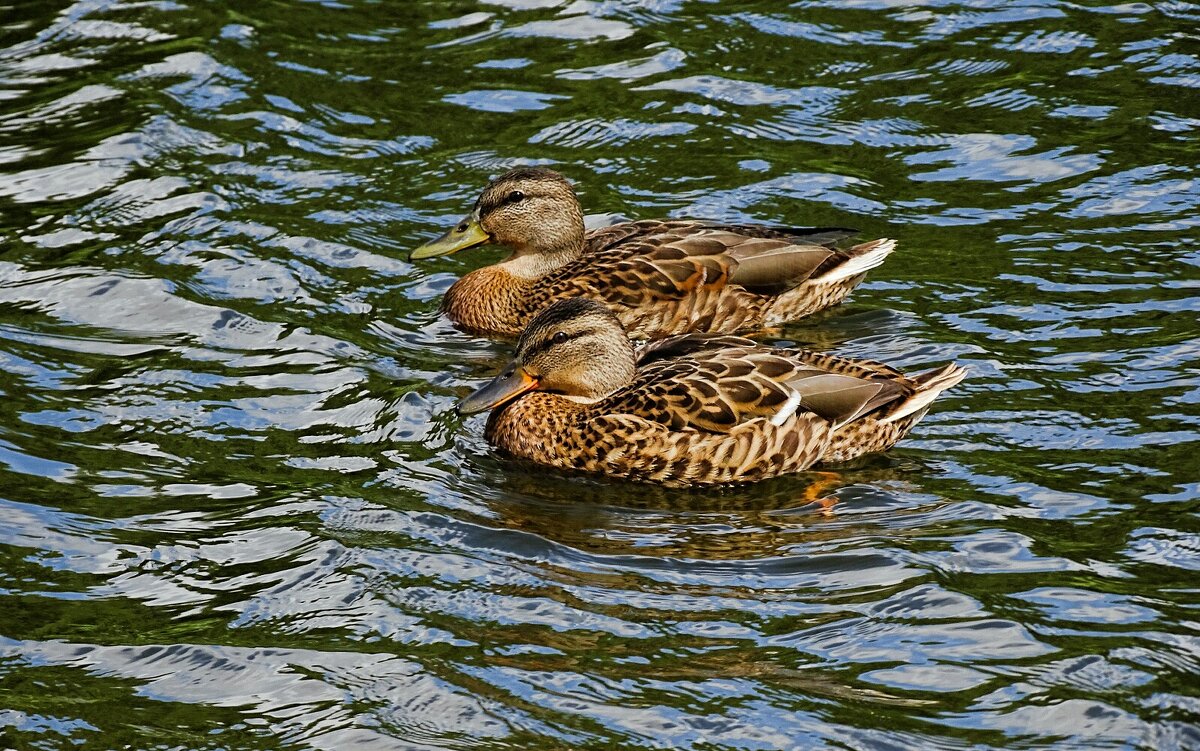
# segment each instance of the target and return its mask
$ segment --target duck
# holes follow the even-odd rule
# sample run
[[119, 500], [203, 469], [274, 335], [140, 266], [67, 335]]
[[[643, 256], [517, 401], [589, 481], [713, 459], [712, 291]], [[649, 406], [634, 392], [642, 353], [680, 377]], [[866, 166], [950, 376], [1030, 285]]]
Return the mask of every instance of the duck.
[[840, 250], [834, 243], [856, 234], [854, 230], [832, 227], [795, 228], [686, 219], [628, 221], [586, 232], [583, 211], [572, 184], [559, 173], [544, 167], [516, 167], [490, 180], [469, 214], [441, 237], [410, 252], [410, 260], [429, 259], [492, 243], [511, 249], [501, 262], [472, 271], [459, 279], [445, 293], [440, 310], [463, 330], [478, 335], [515, 340], [538, 311], [554, 300], [580, 296], [600, 301], [610, 308], [630, 335], [642, 341], [686, 333], [737, 333], [781, 325], [841, 303], [870, 269], [880, 266], [895, 249], [895, 241], [884, 238]]
[[890, 449], [916, 425], [939, 395], [962, 380], [967, 371], [953, 362], [910, 377], [881, 362], [767, 345], [735, 335], [693, 333], [660, 339], [635, 347], [612, 309], [594, 300], [578, 297], [555, 301], [536, 315], [517, 341], [514, 358], [499, 374], [456, 406], [462, 416], [489, 412], [483, 436], [504, 453], [543, 465], [674, 487], [706, 486], [757, 481]]

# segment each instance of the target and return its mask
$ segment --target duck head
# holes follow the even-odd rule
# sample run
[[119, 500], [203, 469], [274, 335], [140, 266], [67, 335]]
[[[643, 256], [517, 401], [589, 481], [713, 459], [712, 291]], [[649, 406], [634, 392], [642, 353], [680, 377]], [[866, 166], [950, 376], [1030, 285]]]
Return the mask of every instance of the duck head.
[[508, 246], [513, 252], [513, 258], [575, 256], [582, 250], [585, 231], [582, 210], [572, 185], [561, 175], [549, 169], [538, 167], [521, 167], [508, 171], [490, 181], [476, 201], [472, 212], [441, 237], [412, 251], [410, 261], [451, 254], [472, 247], [488, 244]]
[[537, 390], [565, 395], [583, 401], [598, 399], [631, 382], [636, 371], [636, 360], [634, 348], [616, 317], [601, 303], [581, 298], [573, 298], [554, 302], [542, 310], [530, 323], [520, 337], [513, 360], [494, 379], [458, 404], [460, 414], [469, 415], [499, 407], [527, 392]]

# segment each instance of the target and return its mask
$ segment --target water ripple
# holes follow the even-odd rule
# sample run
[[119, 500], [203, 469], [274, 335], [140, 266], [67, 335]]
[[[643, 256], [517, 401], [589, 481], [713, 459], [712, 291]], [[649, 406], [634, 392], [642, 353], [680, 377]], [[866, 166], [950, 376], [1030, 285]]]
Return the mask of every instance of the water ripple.
[[[9, 747], [340, 748], [921, 748], [1186, 749], [1200, 747], [1195, 575], [1200, 566], [1194, 450], [1200, 435], [1196, 147], [1198, 58], [1188, 29], [1200, 16], [1196, 3], [808, 0], [793, 4], [530, 0], [381, 5], [353, 0], [247, 6], [72, 1], [8, 7], [0, 52], [0, 544], [0, 732]], [[954, 358], [971, 372], [893, 452], [749, 487], [685, 492], [546, 471], [498, 455], [452, 405], [505, 360], [510, 346], [462, 334], [437, 314], [440, 296], [459, 275], [500, 257], [482, 248], [416, 266], [405, 253], [460, 218], [487, 177], [516, 164], [555, 166], [576, 182], [591, 223], [659, 215], [851, 228], [900, 240], [900, 251], [856, 290], [848, 305], [763, 335], [770, 341], [884, 360], [915, 371]]]

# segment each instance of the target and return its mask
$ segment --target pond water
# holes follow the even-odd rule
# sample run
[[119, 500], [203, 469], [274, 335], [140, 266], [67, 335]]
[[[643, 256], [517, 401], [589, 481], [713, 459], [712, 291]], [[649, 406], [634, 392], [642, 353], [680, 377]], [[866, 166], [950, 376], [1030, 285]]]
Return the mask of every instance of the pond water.
[[[1200, 3], [1177, 0], [1112, 4], [1055, 0], [812, 0], [769, 2], [495, 0], [486, 2], [16, 0], [0, 8], [0, 741], [3, 749], [1188, 749], [1200, 748], [1200, 69]], [[918, 368], [956, 359], [971, 372], [894, 451], [840, 467], [746, 487], [691, 493], [557, 474], [496, 456], [482, 440], [482, 419], [459, 420], [451, 406], [503, 362], [508, 346], [460, 334], [436, 313], [441, 293], [462, 273], [501, 257], [486, 249], [410, 266], [406, 252], [450, 226], [490, 176], [519, 162], [553, 165], [577, 183], [588, 212], [859, 227], [863, 237], [897, 237], [900, 249], [842, 307], [771, 334], [774, 340]]]

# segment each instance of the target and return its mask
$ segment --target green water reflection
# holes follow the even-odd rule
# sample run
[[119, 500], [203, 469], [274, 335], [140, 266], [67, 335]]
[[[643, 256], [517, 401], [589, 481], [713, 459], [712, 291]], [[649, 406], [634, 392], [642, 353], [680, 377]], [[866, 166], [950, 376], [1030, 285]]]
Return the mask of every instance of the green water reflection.
[[[799, 3], [608, 1], [143, 3], [10, 3], [0, 35], [0, 748], [177, 748], [1184, 749], [1200, 747], [1197, 632], [1200, 251], [1197, 247], [1200, 59], [1197, 4], [807, 0]], [[957, 359], [972, 372], [896, 450], [834, 471], [693, 494], [555, 474], [493, 455], [478, 420], [459, 421], [450, 407], [503, 361], [507, 347], [460, 334], [436, 315], [441, 292], [459, 275], [499, 257], [486, 249], [409, 265], [405, 253], [448, 227], [491, 174], [518, 163], [550, 164], [576, 181], [588, 212], [857, 227], [901, 247], [843, 307], [780, 331], [776, 340], [915, 367]]]

